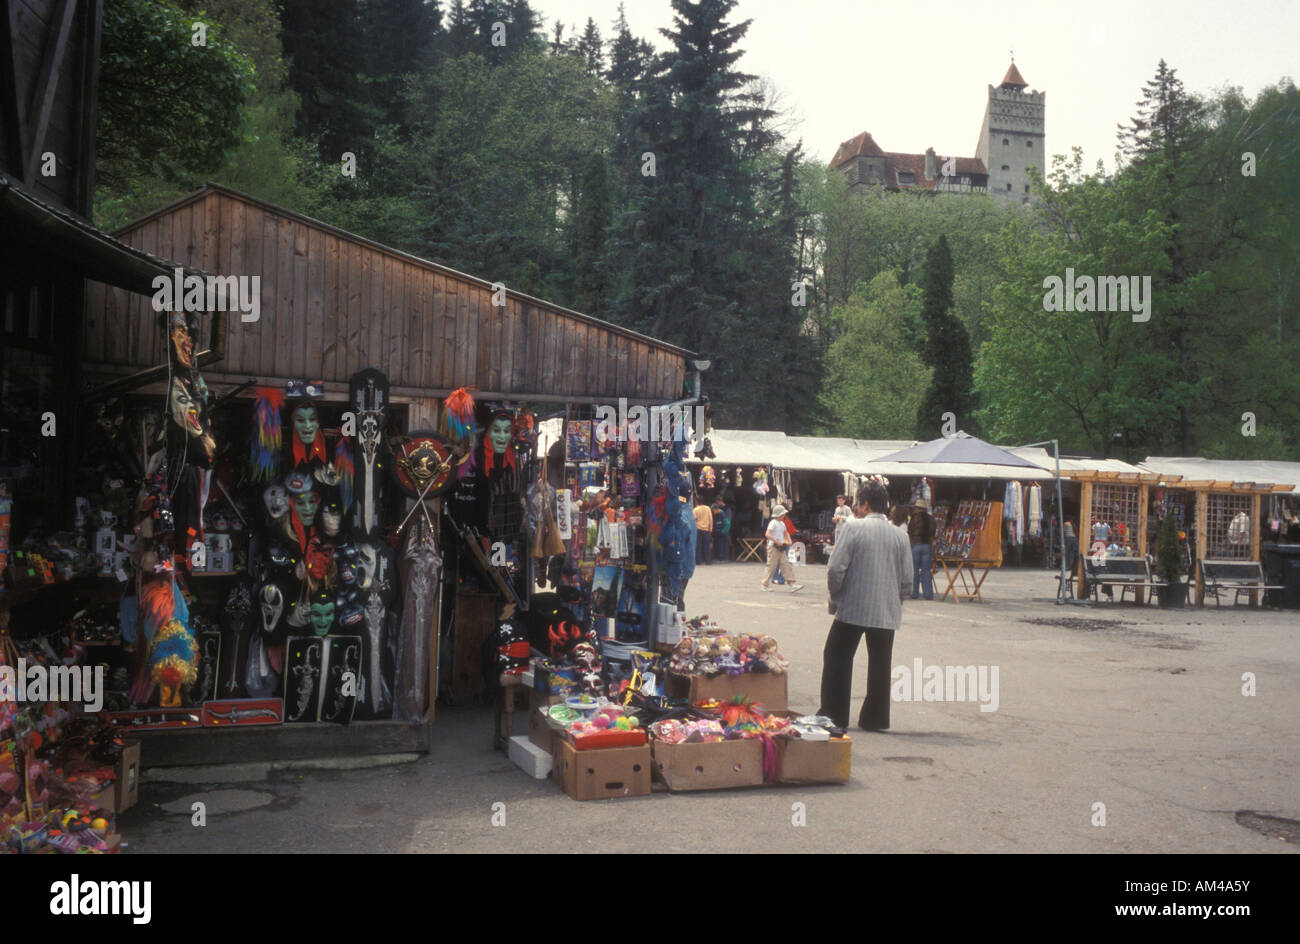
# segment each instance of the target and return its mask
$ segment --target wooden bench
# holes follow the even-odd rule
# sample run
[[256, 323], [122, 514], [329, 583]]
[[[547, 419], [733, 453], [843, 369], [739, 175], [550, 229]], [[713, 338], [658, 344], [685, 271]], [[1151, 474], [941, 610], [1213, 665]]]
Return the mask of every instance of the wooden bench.
[[1153, 589], [1162, 586], [1162, 582], [1155, 580], [1151, 573], [1149, 560], [1144, 557], [1110, 557], [1100, 560], [1090, 557], [1084, 557], [1089, 590], [1093, 598], [1099, 601], [1098, 591], [1100, 587], [1113, 586], [1120, 586], [1122, 603], [1126, 591], [1131, 589], [1135, 593], [1134, 602], [1141, 602], [1138, 597], [1138, 591], [1145, 589]]
[[1220, 593], [1234, 592], [1233, 606], [1237, 605], [1243, 593], [1248, 595], [1248, 603], [1253, 604], [1253, 600], [1249, 595], [1271, 589], [1285, 589], [1280, 585], [1267, 585], [1262, 563], [1255, 561], [1198, 559], [1205, 593], [1214, 595], [1216, 606], [1221, 606]]

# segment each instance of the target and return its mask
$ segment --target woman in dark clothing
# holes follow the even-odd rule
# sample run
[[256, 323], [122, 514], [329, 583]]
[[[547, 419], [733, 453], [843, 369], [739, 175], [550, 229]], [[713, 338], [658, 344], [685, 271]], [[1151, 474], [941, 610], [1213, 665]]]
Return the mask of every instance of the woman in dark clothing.
[[932, 536], [933, 520], [928, 511], [928, 503], [920, 500], [913, 507], [908, 523], [908, 533], [913, 559], [913, 585], [911, 599], [918, 599], [919, 591], [923, 591], [925, 600], [933, 600], [932, 567]]

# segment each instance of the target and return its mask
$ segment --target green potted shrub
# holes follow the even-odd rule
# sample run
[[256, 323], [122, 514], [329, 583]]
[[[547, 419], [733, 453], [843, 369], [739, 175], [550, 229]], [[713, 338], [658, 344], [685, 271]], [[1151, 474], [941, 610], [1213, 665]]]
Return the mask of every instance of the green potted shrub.
[[1180, 607], [1185, 605], [1187, 597], [1187, 587], [1184, 581], [1182, 550], [1178, 538], [1177, 524], [1172, 514], [1166, 514], [1161, 520], [1158, 533], [1156, 549], [1156, 570], [1158, 578], [1163, 582], [1158, 590], [1160, 607]]

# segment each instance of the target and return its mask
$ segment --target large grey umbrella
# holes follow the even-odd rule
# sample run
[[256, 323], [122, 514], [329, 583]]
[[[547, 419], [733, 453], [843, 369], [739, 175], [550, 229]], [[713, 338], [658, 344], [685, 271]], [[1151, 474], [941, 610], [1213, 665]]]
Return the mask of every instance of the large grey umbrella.
[[1040, 470], [1039, 466], [1021, 457], [964, 432], [960, 431], [949, 437], [944, 437], [904, 449], [888, 455], [878, 457], [872, 462], [960, 463], [1022, 467]]

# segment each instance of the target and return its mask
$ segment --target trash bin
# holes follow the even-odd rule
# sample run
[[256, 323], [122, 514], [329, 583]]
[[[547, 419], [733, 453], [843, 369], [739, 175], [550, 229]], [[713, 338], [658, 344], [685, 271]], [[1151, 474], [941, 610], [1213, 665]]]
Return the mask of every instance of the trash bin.
[[1283, 589], [1266, 591], [1265, 598], [1266, 605], [1290, 608], [1300, 608], [1300, 544], [1266, 544], [1262, 547], [1266, 580], [1267, 584], [1283, 586]]

